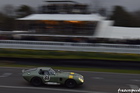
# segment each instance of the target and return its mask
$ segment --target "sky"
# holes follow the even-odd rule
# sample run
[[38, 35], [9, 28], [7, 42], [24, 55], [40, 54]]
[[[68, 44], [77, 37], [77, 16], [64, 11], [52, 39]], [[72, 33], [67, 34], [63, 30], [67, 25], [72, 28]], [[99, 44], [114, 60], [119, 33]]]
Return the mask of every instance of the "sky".
[[[74, 0], [72, 1], [76, 1], [81, 3], [93, 5], [98, 4], [95, 2], [98, 2], [99, 7], [107, 8], [107, 9], [111, 10], [113, 6], [118, 5], [123, 6], [127, 11], [131, 11], [140, 10], [140, 0]], [[4, 6], [5, 5], [12, 4], [10, 5], [19, 6], [24, 4], [27, 5], [34, 7], [37, 7], [43, 4], [43, 1], [48, 1], [46, 0], [0, 0], [0, 8]]]

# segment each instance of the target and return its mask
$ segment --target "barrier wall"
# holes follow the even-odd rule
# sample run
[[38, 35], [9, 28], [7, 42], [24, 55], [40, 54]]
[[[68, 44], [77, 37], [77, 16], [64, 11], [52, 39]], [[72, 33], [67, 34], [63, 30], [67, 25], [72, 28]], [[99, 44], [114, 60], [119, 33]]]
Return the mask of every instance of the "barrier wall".
[[112, 44], [96, 43], [76, 43], [60, 42], [54, 42], [38, 41], [28, 41], [12, 40], [0, 40], [0, 48], [4, 48], [19, 49], [26, 49], [43, 50], [58, 50], [71, 51], [75, 51], [92, 52], [105, 52], [122, 53], [131, 53], [140, 54], [140, 45], [135, 45], [119, 44]]

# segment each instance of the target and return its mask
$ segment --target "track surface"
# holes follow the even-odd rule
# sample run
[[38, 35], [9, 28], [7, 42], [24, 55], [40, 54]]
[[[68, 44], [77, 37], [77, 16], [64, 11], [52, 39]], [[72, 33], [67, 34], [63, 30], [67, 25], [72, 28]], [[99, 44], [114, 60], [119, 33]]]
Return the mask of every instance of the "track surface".
[[21, 70], [24, 68], [12, 68], [0, 67], [0, 93], [47, 93], [45, 92], [50, 93], [118, 93], [118, 89], [139, 89], [140, 85], [140, 75], [134, 74], [123, 74], [107, 73], [91, 72], [77, 71], [73, 71], [81, 74], [85, 77], [85, 81], [84, 85], [77, 87], [79, 88], [72, 89], [68, 89], [63, 86], [51, 86], [45, 85], [41, 87], [34, 87], [32, 86], [22, 78], [21, 74]]

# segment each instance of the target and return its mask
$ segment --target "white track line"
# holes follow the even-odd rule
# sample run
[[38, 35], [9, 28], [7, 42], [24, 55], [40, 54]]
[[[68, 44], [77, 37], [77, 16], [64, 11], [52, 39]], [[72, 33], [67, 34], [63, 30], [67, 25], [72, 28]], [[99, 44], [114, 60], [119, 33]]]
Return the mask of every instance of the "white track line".
[[95, 79], [100, 80], [105, 78], [99, 77], [92, 77], [92, 79]]
[[130, 85], [132, 84], [129, 85], [131, 89], [138, 89], [140, 88], [136, 85]]
[[134, 79], [130, 81], [140, 82], [140, 78], [138, 81], [138, 79]]
[[0, 78], [3, 77], [7, 77], [13, 74], [11, 73], [5, 73], [1, 75]]

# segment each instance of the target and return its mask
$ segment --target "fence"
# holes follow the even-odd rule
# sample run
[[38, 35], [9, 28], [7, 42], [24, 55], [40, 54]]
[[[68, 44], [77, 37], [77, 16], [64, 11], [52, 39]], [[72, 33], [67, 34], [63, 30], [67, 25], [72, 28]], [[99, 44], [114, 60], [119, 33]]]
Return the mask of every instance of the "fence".
[[21, 49], [26, 49], [43, 50], [58, 50], [71, 51], [75, 51], [92, 52], [105, 52], [122, 53], [131, 53], [140, 54], [140, 45], [136, 45], [120, 44], [113, 44], [97, 43], [80, 43], [64, 42], [60, 42], [38, 41], [30, 41], [14, 40], [0, 40], [0, 48], [4, 48]]

